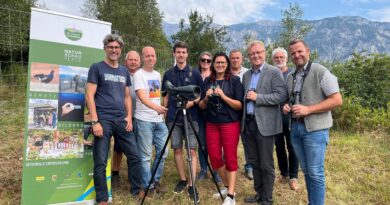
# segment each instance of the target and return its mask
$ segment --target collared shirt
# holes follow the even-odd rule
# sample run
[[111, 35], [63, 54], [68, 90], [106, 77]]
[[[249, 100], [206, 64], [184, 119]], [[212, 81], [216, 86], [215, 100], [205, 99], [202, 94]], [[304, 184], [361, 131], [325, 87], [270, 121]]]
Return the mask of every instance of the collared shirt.
[[[252, 73], [251, 80], [249, 88], [249, 90], [254, 90], [256, 93], [256, 88], [258, 83], [260, 79], [261, 73], [262, 68], [264, 67], [264, 63], [257, 69], [252, 68], [251, 71]], [[254, 101], [248, 101], [246, 105], [247, 105], [247, 113], [245, 114], [249, 114], [253, 115], [254, 113]]]
[[307, 67], [308, 63], [306, 63], [303, 68], [296, 68], [296, 81], [294, 89], [294, 93], [300, 93], [302, 87], [305, 71]]
[[249, 69], [242, 66], [241, 67], [238, 73], [234, 74], [235, 75], [239, 77], [241, 82], [242, 82], [242, 80], [244, 73], [248, 71]]
[[[198, 69], [191, 69], [189, 65], [182, 69], [181, 70], [177, 65], [172, 69], [170, 69], [164, 73], [162, 87], [162, 91], [166, 91], [166, 81], [170, 81], [174, 87], [178, 87], [190, 85], [195, 85], [199, 86], [202, 91], [203, 81], [201, 75]], [[171, 123], [174, 119], [177, 108], [176, 105], [177, 100], [175, 95], [169, 95], [168, 106], [168, 111], [166, 121]], [[191, 117], [193, 121], [198, 121], [198, 115], [196, 106], [187, 110]], [[177, 121], [179, 123], [183, 122], [182, 115], [180, 114]], [[188, 100], [194, 100], [193, 98]]]

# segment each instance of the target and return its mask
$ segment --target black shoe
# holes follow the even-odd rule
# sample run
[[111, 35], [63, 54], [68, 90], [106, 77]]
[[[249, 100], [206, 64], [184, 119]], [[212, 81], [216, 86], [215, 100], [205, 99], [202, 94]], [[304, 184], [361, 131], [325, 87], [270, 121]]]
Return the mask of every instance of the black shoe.
[[181, 180], [183, 181], [179, 181], [174, 189], [174, 193], [182, 193], [183, 191], [187, 186], [187, 181], [185, 180]]
[[189, 188], [188, 186], [188, 193], [190, 201], [193, 202], [195, 201], [195, 197], [196, 195], [196, 202], [198, 203], [200, 202], [199, 195], [196, 189], [195, 188], [195, 196], [194, 194], [194, 189], [191, 185]]
[[256, 195], [249, 197], [245, 198], [244, 201], [246, 203], [260, 203], [261, 199], [260, 195], [256, 194]]

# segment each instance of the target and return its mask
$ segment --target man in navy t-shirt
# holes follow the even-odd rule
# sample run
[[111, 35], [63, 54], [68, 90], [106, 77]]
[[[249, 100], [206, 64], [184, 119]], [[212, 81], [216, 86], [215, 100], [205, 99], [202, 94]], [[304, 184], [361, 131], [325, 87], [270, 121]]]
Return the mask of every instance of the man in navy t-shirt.
[[124, 44], [120, 36], [113, 34], [108, 34], [103, 41], [106, 56], [104, 61], [93, 64], [90, 68], [88, 74], [88, 81], [86, 89], [86, 99], [91, 119], [94, 138], [93, 156], [94, 162], [94, 181], [96, 193], [96, 202], [100, 205], [106, 205], [109, 199], [106, 178], [106, 173], [107, 161], [110, 145], [110, 137], [114, 136], [116, 142], [120, 143], [127, 158], [128, 169], [133, 168], [129, 173], [129, 177], [131, 185], [131, 192], [134, 196], [139, 193], [139, 179], [140, 162], [136, 140], [132, 130], [132, 107], [129, 87], [131, 83], [129, 72], [123, 66], [119, 65], [118, 61], [121, 54], [121, 50]]

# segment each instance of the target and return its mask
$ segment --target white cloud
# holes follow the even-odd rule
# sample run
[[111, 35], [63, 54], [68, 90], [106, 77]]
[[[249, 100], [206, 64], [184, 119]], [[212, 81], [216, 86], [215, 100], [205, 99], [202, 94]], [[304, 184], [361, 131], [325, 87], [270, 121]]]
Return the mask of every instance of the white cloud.
[[274, 0], [232, 0], [228, 1], [224, 0], [171, 0], [167, 1], [161, 0], [157, 0], [159, 7], [160, 11], [164, 13], [164, 21], [171, 23], [179, 23], [180, 19], [184, 18], [187, 23], [188, 15], [191, 10], [196, 10], [204, 16], [209, 15], [213, 17], [213, 22], [224, 25], [228, 25], [237, 23], [246, 22], [250, 19], [253, 20], [257, 20], [264, 19], [266, 15], [262, 12], [267, 6], [271, 6], [275, 4]]
[[83, 6], [85, 1], [83, 0], [39, 0], [38, 3], [41, 4], [43, 3], [47, 8], [48, 10], [53, 11], [79, 16], [83, 16], [82, 12], [81, 14], [81, 9]]
[[369, 18], [376, 21], [385, 22], [390, 22], [390, 7], [384, 7], [386, 8], [376, 9], [372, 9], [368, 10], [368, 14]]

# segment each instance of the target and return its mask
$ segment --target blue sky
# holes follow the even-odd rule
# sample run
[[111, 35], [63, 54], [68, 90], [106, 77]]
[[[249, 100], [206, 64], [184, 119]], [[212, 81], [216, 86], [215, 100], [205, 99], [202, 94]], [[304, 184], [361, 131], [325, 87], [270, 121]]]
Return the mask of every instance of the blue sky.
[[[171, 23], [178, 23], [181, 18], [187, 19], [188, 13], [192, 10], [196, 9], [204, 15], [212, 15], [215, 23], [227, 25], [246, 22], [253, 22], [259, 20], [278, 20], [282, 19], [281, 10], [285, 10], [289, 8], [290, 3], [296, 3], [304, 10], [304, 19], [309, 20], [313, 20], [322, 19], [327, 17], [340, 16], [360, 16], [373, 21], [390, 22], [390, 0], [299, 0], [295, 1], [283, 0], [157, 0], [160, 9], [164, 14], [164, 21]], [[39, 3], [44, 3], [47, 8], [51, 10], [74, 15], [82, 16], [80, 9], [84, 4], [84, 0], [39, 0]]]

